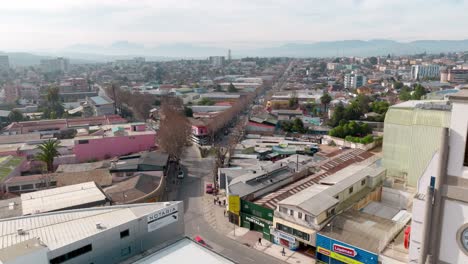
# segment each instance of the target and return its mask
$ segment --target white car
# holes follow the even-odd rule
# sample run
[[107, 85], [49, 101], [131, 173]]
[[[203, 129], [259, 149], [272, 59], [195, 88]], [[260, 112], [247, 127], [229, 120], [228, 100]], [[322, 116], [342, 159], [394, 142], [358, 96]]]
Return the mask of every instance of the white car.
[[178, 179], [183, 179], [185, 175], [183, 170], [179, 170], [177, 176]]

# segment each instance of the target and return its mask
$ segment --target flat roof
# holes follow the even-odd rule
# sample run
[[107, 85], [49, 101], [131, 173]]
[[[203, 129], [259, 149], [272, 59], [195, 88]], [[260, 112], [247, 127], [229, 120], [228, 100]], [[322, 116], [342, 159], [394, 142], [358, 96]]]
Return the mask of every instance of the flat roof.
[[21, 194], [21, 198], [23, 210], [23, 215], [34, 214], [44, 212], [49, 212], [95, 202], [105, 201], [107, 198], [100, 188], [97, 187], [95, 182], [87, 182], [85, 183], [72, 185], [50, 189], [27, 193]]
[[394, 238], [391, 232], [394, 231], [398, 224], [397, 222], [387, 219], [353, 210], [349, 210], [335, 216], [331, 222], [322, 229], [319, 233], [326, 236], [371, 252], [379, 254], [392, 239]]
[[113, 101], [106, 97], [102, 96], [96, 96], [94, 97], [90, 97], [91, 100], [97, 105], [109, 104], [113, 103]]
[[216, 253], [208, 248], [197, 243], [187, 238], [184, 238], [152, 254], [134, 262], [134, 264], [174, 264], [187, 263], [199, 261], [205, 264], [213, 264], [236, 263]]
[[[97, 222], [107, 229], [111, 229], [129, 222], [147, 214], [163, 208], [169, 205], [177, 204], [182, 202], [165, 202], [163, 203], [151, 203], [127, 205], [118, 205], [92, 208], [71, 210], [32, 215], [18, 217], [0, 220], [0, 249], [2, 249], [16, 245], [23, 241], [35, 238], [39, 238], [50, 250], [54, 250], [70, 244], [90, 237], [103, 231], [95, 227]], [[17, 231], [20, 227], [25, 233], [20, 235]]]
[[363, 168], [351, 175], [344, 173], [334, 178], [340, 181], [333, 181], [333, 185], [313, 185], [296, 194], [289, 197], [278, 203], [281, 204], [296, 206], [316, 216], [335, 205], [340, 201], [333, 196], [335, 196], [361, 180], [368, 177], [376, 177], [386, 170], [379, 164], [376, 165], [375, 163], [370, 166]]
[[1, 156], [0, 159], [0, 181], [4, 179], [6, 177], [21, 164], [24, 159], [22, 157], [10, 156]]

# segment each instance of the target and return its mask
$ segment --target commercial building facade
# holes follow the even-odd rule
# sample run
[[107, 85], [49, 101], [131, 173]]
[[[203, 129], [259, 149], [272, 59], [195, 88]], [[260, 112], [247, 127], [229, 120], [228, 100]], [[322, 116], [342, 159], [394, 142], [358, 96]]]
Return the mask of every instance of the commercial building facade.
[[57, 57], [59, 58], [51, 59], [40, 60], [40, 65], [43, 71], [48, 73], [57, 72], [68, 72], [69, 66], [69, 59], [61, 57]]
[[[183, 208], [183, 202], [168, 202], [164, 203], [154, 203], [116, 206], [73, 210], [12, 218], [1, 220], [0, 225], [4, 231], [0, 233], [0, 238], [2, 242], [0, 246], [0, 260], [4, 263], [31, 263], [32, 259], [34, 263], [118, 263], [156, 247], [170, 244], [183, 237], [184, 233]], [[21, 228], [15, 229], [21, 224]]]
[[412, 65], [411, 68], [411, 78], [414, 80], [418, 80], [426, 78], [438, 78], [440, 75], [440, 69], [439, 65]]
[[345, 89], [356, 89], [366, 84], [367, 80], [366, 76], [361, 75], [357, 74], [346, 74], [344, 78], [344, 85]]
[[445, 128], [440, 134], [439, 147], [432, 152], [432, 159], [427, 163], [426, 168], [418, 180], [418, 187], [413, 206], [413, 219], [411, 224], [410, 259], [423, 263], [427, 261], [434, 263], [468, 263], [468, 167], [468, 89], [463, 89], [449, 97], [452, 107], [449, 127]]

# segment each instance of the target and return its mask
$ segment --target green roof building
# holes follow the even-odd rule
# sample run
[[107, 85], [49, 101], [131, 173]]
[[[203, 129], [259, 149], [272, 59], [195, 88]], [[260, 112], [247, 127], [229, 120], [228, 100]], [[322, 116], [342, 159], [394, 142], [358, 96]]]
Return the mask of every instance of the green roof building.
[[417, 182], [420, 176], [422, 175], [438, 147], [439, 149], [442, 130], [450, 125], [451, 107], [448, 101], [408, 101], [390, 107], [386, 115], [384, 126], [383, 153], [383, 163], [385, 168], [387, 168], [387, 176], [403, 180], [409, 187], [417, 187]]

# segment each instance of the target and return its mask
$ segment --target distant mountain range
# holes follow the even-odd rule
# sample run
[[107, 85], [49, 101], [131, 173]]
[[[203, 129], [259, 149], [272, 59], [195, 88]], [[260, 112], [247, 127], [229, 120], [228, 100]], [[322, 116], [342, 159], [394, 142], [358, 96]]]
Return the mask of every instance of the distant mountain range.
[[[466, 40], [421, 40], [409, 42], [401, 42], [390, 40], [371, 40], [367, 41], [357, 40], [332, 41], [303, 44], [295, 43], [285, 44], [280, 46], [267, 48], [237, 49], [232, 51], [234, 58], [250, 56], [269, 57], [325, 57], [348, 56], [377, 56], [390, 54], [395, 55], [408, 55], [426, 52], [431, 53], [451, 52], [468, 51], [468, 39]], [[83, 44], [74, 45], [58, 51], [27, 53], [7, 53], [10, 57], [11, 64], [21, 66], [39, 64], [41, 59], [59, 56], [69, 57], [72, 63], [104, 62], [141, 56], [145, 57], [149, 60], [165, 60], [185, 58], [207, 58], [208, 56], [227, 55], [228, 47], [212, 47], [194, 44], [183, 43], [162, 45], [155, 47], [146, 47], [141, 44], [124, 41], [118, 41], [109, 46], [103, 46]]]

